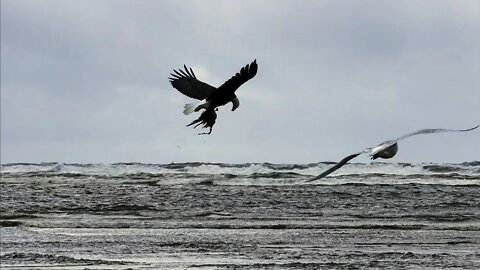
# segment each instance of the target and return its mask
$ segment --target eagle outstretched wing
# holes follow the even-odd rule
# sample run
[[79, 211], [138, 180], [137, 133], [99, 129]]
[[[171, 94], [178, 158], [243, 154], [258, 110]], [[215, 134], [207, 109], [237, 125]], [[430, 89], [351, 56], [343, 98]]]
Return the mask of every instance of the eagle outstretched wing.
[[184, 70], [179, 69], [170, 74], [171, 76], [169, 80], [172, 86], [180, 92], [189, 97], [196, 99], [203, 100], [210, 96], [214, 92], [218, 89], [214, 87], [197, 79], [192, 69], [188, 69], [184, 64]]
[[258, 69], [258, 66], [255, 59], [251, 64], [249, 64], [244, 67], [237, 73], [218, 88], [219, 91], [229, 91], [234, 92], [243, 84], [254, 77], [255, 77], [256, 74]]

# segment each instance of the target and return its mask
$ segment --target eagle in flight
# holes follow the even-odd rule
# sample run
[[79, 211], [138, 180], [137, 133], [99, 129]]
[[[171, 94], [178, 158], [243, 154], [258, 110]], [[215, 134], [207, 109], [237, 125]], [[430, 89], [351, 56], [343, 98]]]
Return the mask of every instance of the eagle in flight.
[[238, 98], [234, 93], [242, 84], [255, 77], [258, 67], [255, 59], [254, 61], [244, 67], [237, 73], [218, 88], [212, 86], [202, 81], [198, 80], [192, 69], [184, 65], [184, 69], [174, 70], [169, 80], [173, 87], [188, 97], [200, 100], [200, 102], [187, 104], [185, 105], [183, 113], [187, 115], [204, 109], [199, 118], [187, 125], [188, 126], [195, 125], [194, 128], [201, 125], [204, 128], [210, 128], [209, 132], [198, 134], [211, 134], [213, 126], [216, 120], [218, 107], [222, 106], [230, 102], [233, 104], [232, 111], [239, 107], [240, 103]]

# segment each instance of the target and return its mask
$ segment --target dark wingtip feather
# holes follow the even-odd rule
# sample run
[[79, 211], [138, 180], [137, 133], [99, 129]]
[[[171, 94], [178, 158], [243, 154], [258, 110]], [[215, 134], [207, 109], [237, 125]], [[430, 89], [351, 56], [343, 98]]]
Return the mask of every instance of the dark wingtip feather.
[[256, 58], [253, 63], [252, 61], [252, 63], [250, 67], [250, 73], [252, 77], [253, 78], [256, 74], [258, 70], [258, 66], [256, 62]]
[[196, 80], [196, 77], [191, 67], [190, 70], [190, 71], [194, 79], [195, 78]]
[[244, 74], [248, 68], [248, 64], [246, 67], [242, 67], [240, 71], [240, 74]]
[[182, 77], [179, 75], [171, 73], [170, 75], [175, 79], [179, 79]]
[[187, 73], [189, 77], [193, 77], [186, 65], [184, 63], [184, 68]]
[[186, 74], [185, 71], [181, 70], [183, 69], [177, 69], [179, 70], [175, 70], [175, 72], [178, 76], [180, 78], [187, 78], [190, 76]]
[[476, 128], [480, 127], [480, 125], [478, 125], [470, 129], [469, 128], [469, 132], [471, 130], [478, 129]]
[[187, 77], [189, 76], [185, 73], [186, 72], [181, 69], [179, 69], [180, 73], [184, 76], [182, 77]]

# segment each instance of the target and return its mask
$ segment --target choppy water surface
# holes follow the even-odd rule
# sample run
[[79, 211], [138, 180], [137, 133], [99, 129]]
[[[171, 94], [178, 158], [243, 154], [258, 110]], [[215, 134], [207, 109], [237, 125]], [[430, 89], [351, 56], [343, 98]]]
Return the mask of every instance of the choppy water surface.
[[164, 269], [281, 269], [362, 268], [395, 269], [407, 267], [427, 269], [449, 268], [480, 269], [480, 161], [457, 164], [396, 164], [390, 163], [350, 164], [326, 178], [307, 184], [303, 182], [329, 167], [330, 163], [300, 164], [213, 164], [195, 163], [173, 164], [54, 164], [2, 164], [0, 215], [1, 248], [0, 257], [2, 269]]

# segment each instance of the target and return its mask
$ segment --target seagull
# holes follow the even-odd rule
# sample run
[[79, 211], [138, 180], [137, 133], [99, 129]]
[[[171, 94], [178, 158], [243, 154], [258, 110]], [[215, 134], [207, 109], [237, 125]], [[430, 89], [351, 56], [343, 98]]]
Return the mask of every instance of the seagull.
[[324, 177], [339, 169], [349, 161], [354, 158], [362, 154], [367, 153], [370, 155], [372, 160], [379, 158], [385, 159], [389, 159], [394, 157], [398, 151], [398, 141], [415, 135], [428, 134], [438, 133], [445, 132], [465, 132], [473, 130], [479, 127], [480, 125], [471, 128], [465, 129], [424, 129], [409, 133], [402, 136], [396, 139], [390, 140], [385, 141], [374, 147], [369, 147], [362, 151], [348, 156], [344, 158], [339, 162], [335, 165], [319, 175], [311, 179], [307, 180], [307, 182], [315, 181]]
[[205, 110], [200, 117], [188, 125], [189, 126], [196, 124], [194, 128], [202, 124], [204, 128], [210, 127], [209, 133], [202, 133], [198, 134], [210, 134], [215, 123], [217, 116], [216, 112], [217, 108], [231, 102], [233, 106], [231, 111], [235, 111], [239, 106], [240, 102], [234, 92], [243, 84], [256, 76], [258, 66], [255, 60], [244, 67], [237, 73], [218, 88], [212, 86], [202, 81], [198, 80], [192, 69], [184, 65], [184, 69], [175, 70], [170, 75], [169, 81], [174, 88], [188, 97], [200, 100], [200, 102], [187, 104], [185, 105], [183, 113], [187, 115], [204, 109]]

